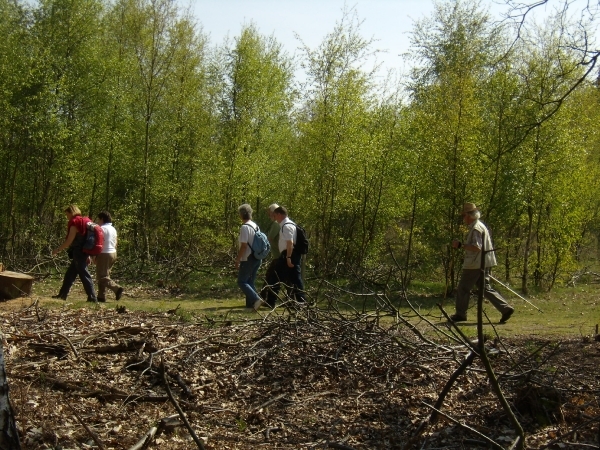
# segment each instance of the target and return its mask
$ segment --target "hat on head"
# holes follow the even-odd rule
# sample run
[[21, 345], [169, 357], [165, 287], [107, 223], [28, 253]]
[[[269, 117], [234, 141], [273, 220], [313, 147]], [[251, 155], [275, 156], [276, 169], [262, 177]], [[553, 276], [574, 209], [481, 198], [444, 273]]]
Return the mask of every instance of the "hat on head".
[[279, 205], [275, 203], [272, 204], [268, 206], [268, 209], [272, 214], [274, 210], [279, 207]]
[[473, 203], [465, 203], [463, 206], [463, 213], [470, 213], [478, 210], [477, 206]]

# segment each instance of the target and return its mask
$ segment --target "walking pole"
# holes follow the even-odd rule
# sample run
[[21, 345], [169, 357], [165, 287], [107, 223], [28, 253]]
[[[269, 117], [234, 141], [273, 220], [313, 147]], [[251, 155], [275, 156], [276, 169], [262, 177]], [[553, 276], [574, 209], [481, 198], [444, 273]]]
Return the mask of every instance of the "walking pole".
[[532, 306], [540, 312], [544, 313], [543, 312], [542, 310], [533, 304], [522, 296], [506, 285], [494, 277], [490, 274], [488, 274], [489, 278], [490, 278], [499, 284], [518, 297], [527, 303]]
[[[442, 307], [443, 305], [448, 293], [449, 281], [450, 278], [452, 273], [453, 267], [453, 256], [452, 249], [450, 246], [450, 251], [448, 252], [449, 256], [448, 270], [445, 277], [445, 289], [442, 301]], [[445, 251], [448, 251], [448, 244], [443, 247]]]

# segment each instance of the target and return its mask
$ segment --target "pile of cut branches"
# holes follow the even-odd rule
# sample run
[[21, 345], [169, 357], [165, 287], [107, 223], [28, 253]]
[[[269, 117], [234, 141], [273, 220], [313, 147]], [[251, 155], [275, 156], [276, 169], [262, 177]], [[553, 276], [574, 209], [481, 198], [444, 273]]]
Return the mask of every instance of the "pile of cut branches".
[[[344, 315], [336, 308], [295, 307], [292, 303], [243, 321], [206, 319], [185, 323], [169, 313], [140, 313], [116, 309], [46, 310], [34, 305], [19, 311], [5, 312], [0, 316], [11, 397], [23, 447], [31, 450], [55, 448], [147, 449], [252, 449], [256, 447], [290, 449], [364, 449], [509, 447], [516, 438], [478, 358], [454, 383], [435, 420], [427, 421], [444, 386], [469, 353], [460, 336], [444, 325], [429, 324], [417, 330], [416, 320], [399, 317], [384, 326], [379, 313]], [[537, 342], [529, 339], [495, 340], [485, 344], [504, 392], [526, 432], [526, 448], [546, 448], [556, 444], [578, 448], [599, 446], [600, 343], [592, 341]]]

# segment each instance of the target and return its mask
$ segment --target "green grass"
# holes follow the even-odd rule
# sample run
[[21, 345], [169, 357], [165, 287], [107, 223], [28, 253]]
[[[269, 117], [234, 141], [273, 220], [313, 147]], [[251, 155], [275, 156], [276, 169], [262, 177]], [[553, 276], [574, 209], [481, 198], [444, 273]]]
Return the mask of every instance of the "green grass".
[[[594, 335], [596, 326], [600, 323], [600, 285], [588, 284], [570, 288], [556, 288], [550, 292], [538, 292], [526, 297], [535, 307], [520, 299], [500, 286], [495, 286], [515, 308], [515, 313], [506, 324], [499, 325], [500, 313], [484, 300], [484, 310], [489, 317], [498, 334], [503, 337], [512, 335], [538, 337], [578, 336], [583, 337]], [[164, 313], [175, 310], [173, 317], [187, 321], [200, 320], [208, 317], [216, 320], [257, 318], [254, 312], [246, 312], [243, 297], [233, 277], [217, 277], [202, 282], [202, 289], [196, 291], [141, 285], [125, 286], [125, 296], [117, 303], [109, 292], [106, 303], [100, 304], [99, 308], [115, 308], [118, 304], [130, 310]], [[408, 294], [409, 300], [415, 309], [433, 323], [439, 324], [446, 323], [437, 305], [441, 303], [448, 314], [454, 313], [454, 298], [442, 298], [443, 285], [415, 283]], [[329, 291], [327, 297], [322, 290], [318, 304], [321, 309], [332, 305], [346, 313], [366, 312], [375, 310], [376, 300], [374, 296], [366, 295], [358, 296], [350, 295], [347, 291]], [[54, 279], [34, 283], [32, 297], [51, 307], [64, 307], [66, 302], [50, 299], [51, 295], [58, 291], [60, 280]], [[77, 281], [66, 304], [71, 308], [94, 307], [87, 300], [81, 285]], [[390, 301], [403, 315], [416, 323], [421, 322], [403, 300], [403, 296], [399, 292], [389, 294]], [[460, 324], [461, 329], [469, 336], [476, 335], [476, 319], [475, 300], [473, 297], [468, 315], [468, 321]], [[10, 301], [16, 306], [26, 306], [31, 303], [31, 299], [16, 299]], [[492, 325], [485, 323], [486, 331], [492, 332]], [[392, 318], [383, 318], [388, 321], [392, 322]]]
[[[595, 334], [597, 324], [600, 324], [600, 286], [593, 284], [579, 286], [575, 288], [557, 288], [549, 292], [539, 292], [526, 297], [530, 304], [519, 298], [501, 287], [495, 286], [515, 309], [515, 313], [506, 324], [499, 324], [500, 314], [488, 301], [484, 300], [484, 311], [500, 336], [523, 335], [546, 337], [573, 336], [591, 336]], [[436, 324], [444, 321], [436, 304], [442, 304], [448, 314], [454, 313], [454, 299], [412, 294], [408, 297], [414, 307]], [[461, 329], [469, 336], [474, 336], [476, 332], [476, 300], [473, 296], [468, 313], [468, 321], [460, 324]], [[487, 322], [484, 315], [484, 326], [491, 330], [491, 325]]]

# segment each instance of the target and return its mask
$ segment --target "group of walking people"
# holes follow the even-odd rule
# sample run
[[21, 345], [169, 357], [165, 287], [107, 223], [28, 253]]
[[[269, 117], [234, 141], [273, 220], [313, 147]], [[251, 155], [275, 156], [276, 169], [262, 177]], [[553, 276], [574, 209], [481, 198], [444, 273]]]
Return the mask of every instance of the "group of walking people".
[[288, 293], [292, 299], [301, 304], [306, 302], [301, 270], [302, 255], [294, 249], [298, 236], [296, 224], [289, 218], [287, 209], [275, 203], [268, 207], [268, 212], [271, 222], [266, 234], [271, 245], [271, 261], [266, 271], [265, 278], [266, 283], [259, 293], [255, 286], [257, 275], [262, 261], [254, 257], [252, 253], [252, 247], [255, 235], [259, 228], [252, 218], [253, 211], [250, 205], [244, 204], [238, 208], [239, 215], [242, 222], [238, 238], [239, 248], [235, 262], [238, 273], [238, 284], [245, 296], [247, 309], [256, 310], [265, 304], [272, 308], [275, 307], [279, 292], [282, 286], [286, 286]]
[[[301, 270], [302, 256], [299, 251], [294, 251], [298, 236], [296, 224], [289, 218], [286, 207], [273, 203], [267, 209], [271, 222], [266, 233], [271, 246], [271, 260], [265, 275], [265, 284], [259, 293], [255, 286], [257, 276], [262, 260], [253, 256], [252, 247], [254, 239], [259, 227], [252, 219], [253, 210], [249, 204], [242, 204], [238, 209], [241, 225], [238, 240], [239, 246], [235, 262], [238, 273], [238, 284], [245, 296], [245, 304], [248, 309], [256, 311], [264, 304], [274, 309], [282, 286], [286, 287], [287, 294], [300, 305], [306, 302]], [[111, 290], [118, 301], [123, 294], [123, 288], [110, 278], [111, 269], [117, 258], [117, 235], [109, 212], [101, 211], [95, 220], [102, 228], [104, 235], [103, 251], [94, 258], [86, 254], [83, 247], [89, 218], [83, 217], [79, 208], [74, 204], [63, 210], [68, 220], [67, 235], [63, 243], [53, 251], [53, 256], [67, 248], [71, 262], [66, 272], [59, 293], [52, 298], [66, 299], [75, 280], [79, 275], [89, 302], [106, 302], [106, 290]], [[469, 231], [464, 242], [457, 240], [452, 241], [453, 248], [465, 250], [462, 271], [456, 294], [456, 312], [449, 319], [454, 322], [466, 321], [471, 291], [480, 282], [484, 283], [484, 296], [501, 314], [500, 322], [505, 323], [512, 315], [515, 309], [490, 285], [490, 269], [497, 264], [489, 229], [480, 221], [481, 214], [475, 203], [464, 203], [461, 215]], [[87, 265], [95, 261], [98, 284], [98, 296], [95, 291], [94, 284]]]
[[[78, 207], [72, 204], [67, 207], [64, 211], [68, 221], [67, 228], [67, 235], [63, 243], [52, 252], [53, 256], [66, 249], [71, 261], [64, 276], [62, 285], [58, 294], [51, 297], [58, 299], [66, 300], [74, 282], [78, 276], [86, 293], [88, 302], [106, 302], [106, 290], [112, 291], [115, 295], [116, 300], [120, 300], [123, 294], [123, 288], [110, 278], [111, 269], [117, 258], [117, 230], [113, 227], [111, 214], [104, 210], [97, 215], [96, 223], [101, 226], [104, 236], [102, 252], [96, 256], [90, 256], [84, 252], [84, 246], [87, 230], [87, 224], [91, 221], [88, 217], [84, 217]], [[95, 263], [98, 286], [98, 294], [96, 294], [93, 280], [88, 268], [89, 263]]]
[[[245, 203], [238, 208], [242, 224], [239, 235], [239, 249], [236, 260], [236, 267], [238, 271], [238, 284], [245, 295], [247, 309], [256, 310], [265, 303], [273, 309], [282, 284], [289, 289], [290, 297], [300, 303], [305, 303], [304, 285], [301, 274], [301, 261], [302, 255], [294, 251], [297, 235], [296, 225], [288, 216], [287, 209], [274, 203], [267, 208], [272, 222], [267, 231], [267, 235], [271, 244], [272, 259], [266, 271], [266, 283], [260, 293], [254, 287], [261, 260], [252, 257], [251, 248], [255, 233], [259, 228], [252, 220], [252, 207]], [[468, 233], [464, 242], [457, 240], [452, 241], [453, 248], [464, 250], [464, 259], [462, 271], [456, 294], [456, 313], [449, 317], [452, 322], [462, 322], [467, 320], [467, 313], [471, 292], [478, 283], [483, 282], [483, 295], [501, 314], [500, 324], [507, 322], [514, 312], [514, 308], [490, 285], [490, 271], [497, 263], [489, 230], [481, 220], [481, 212], [474, 203], [465, 203], [461, 212], [463, 222], [468, 228]]]

